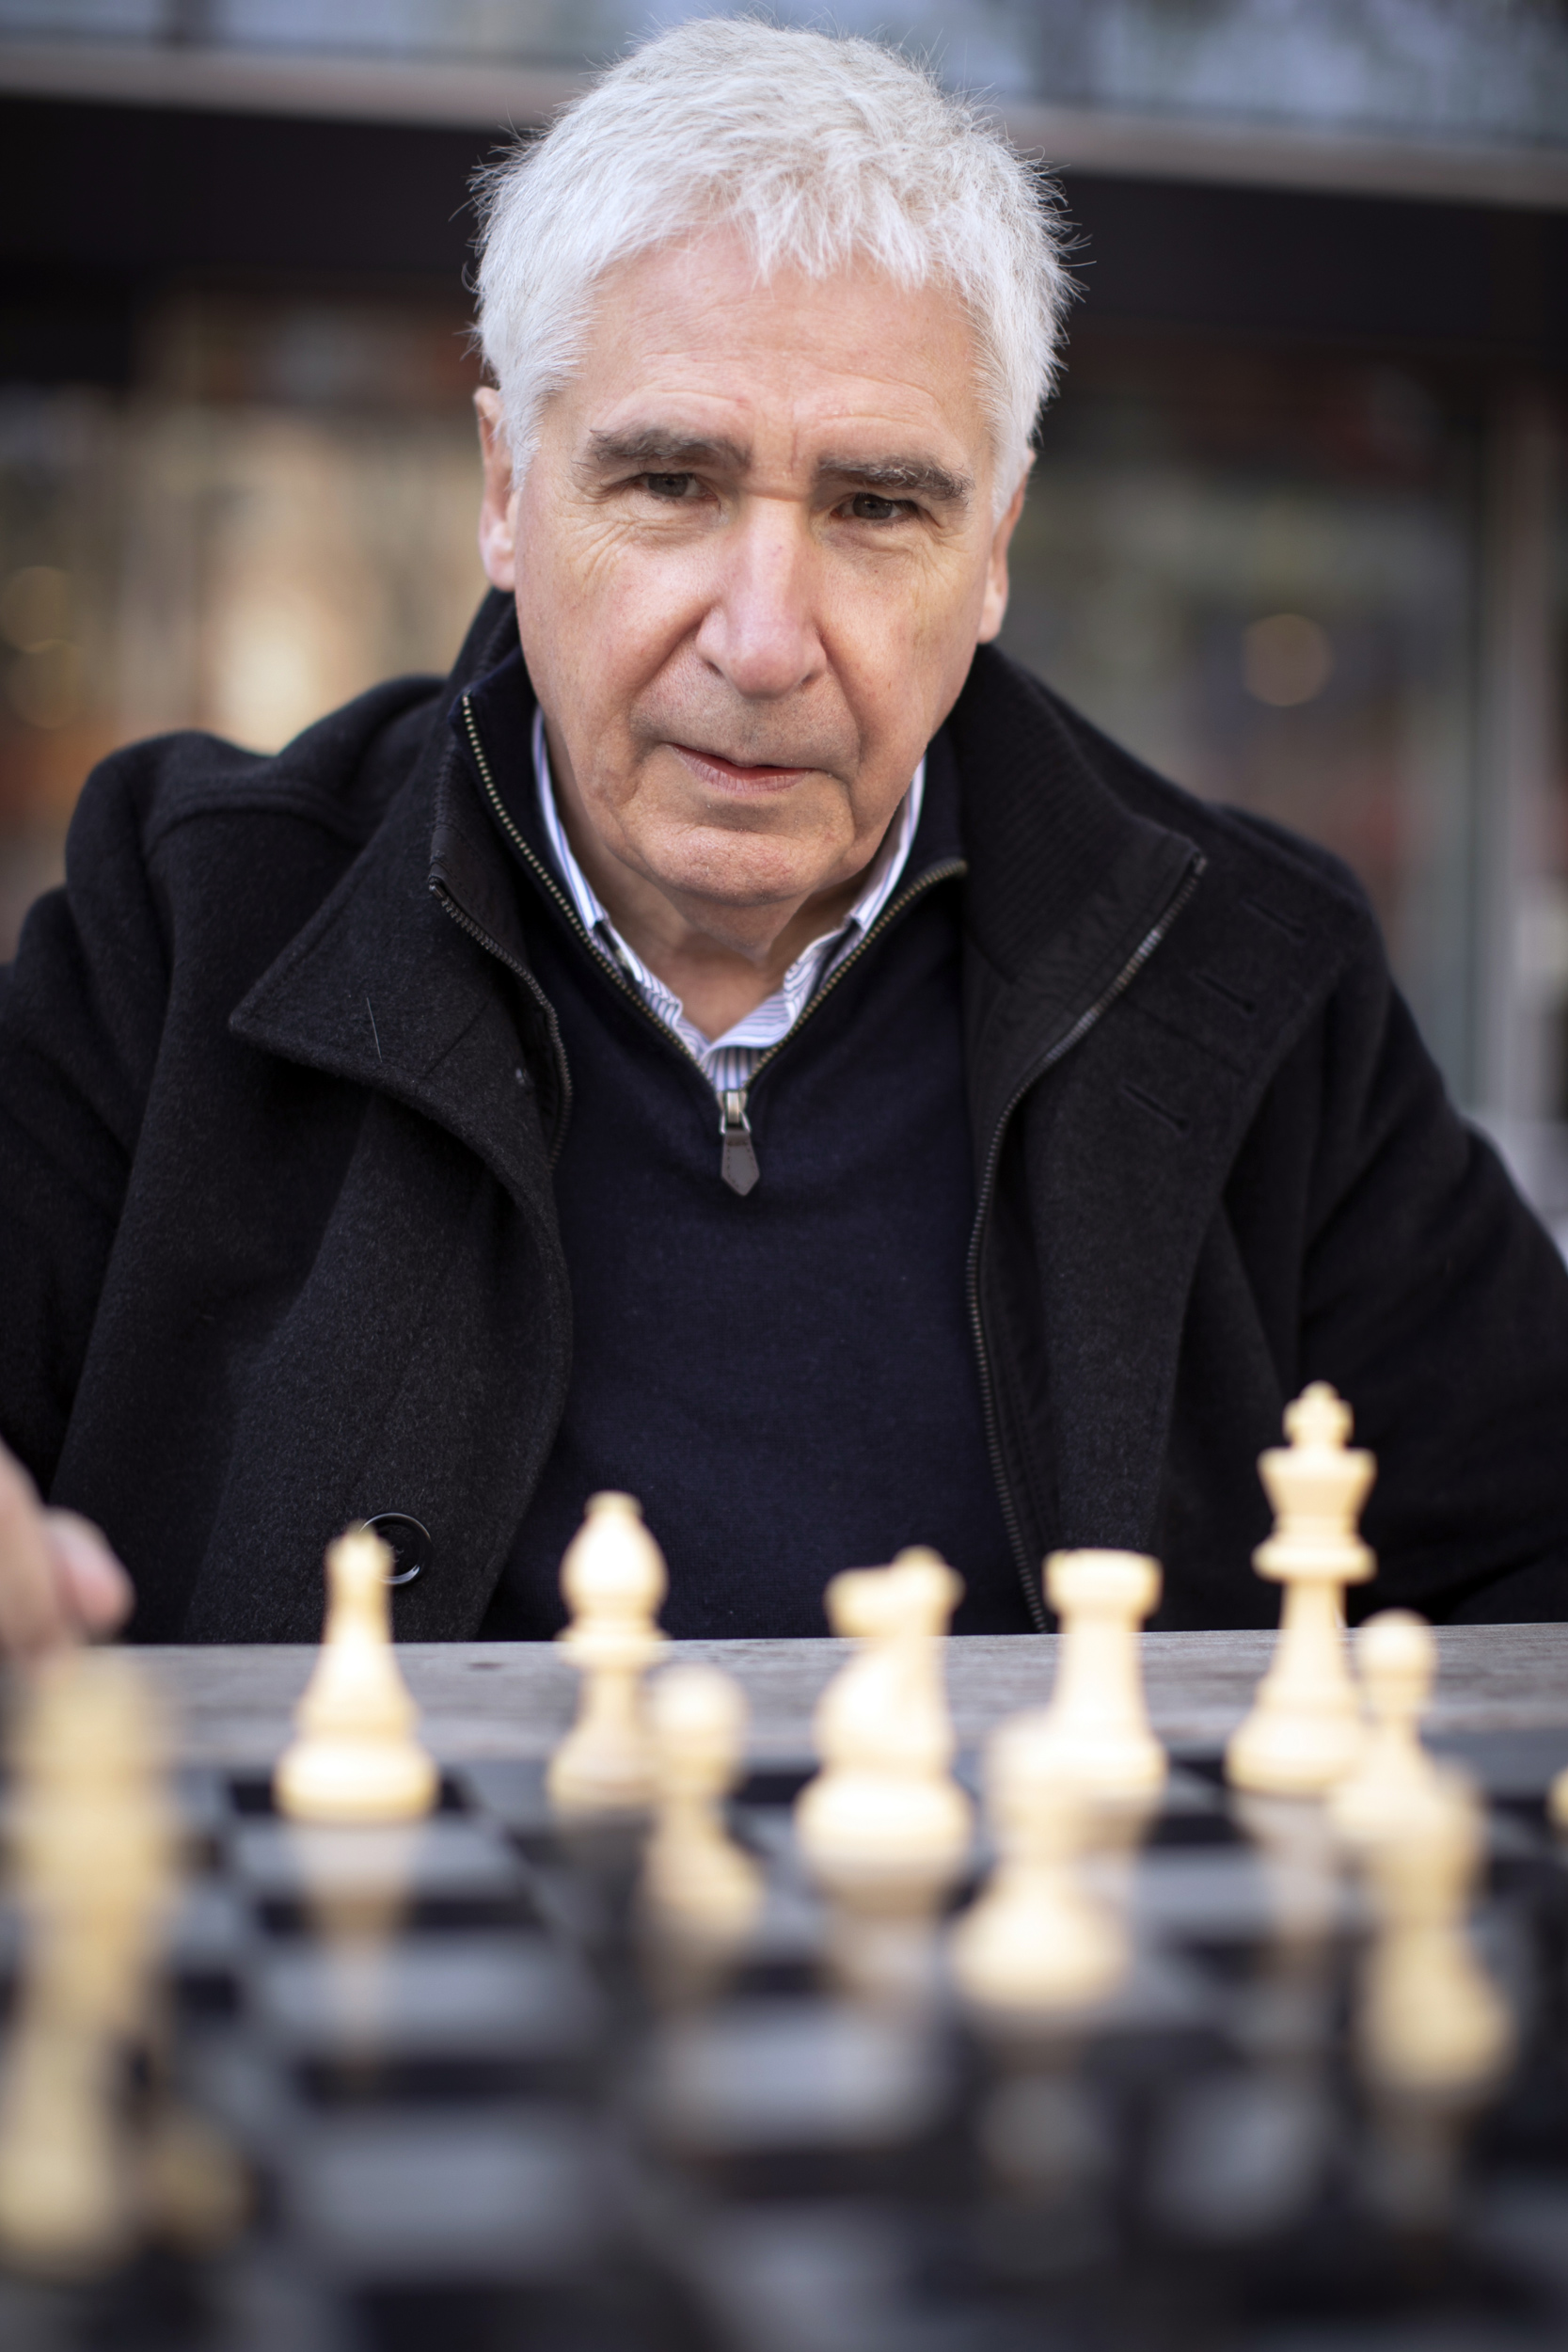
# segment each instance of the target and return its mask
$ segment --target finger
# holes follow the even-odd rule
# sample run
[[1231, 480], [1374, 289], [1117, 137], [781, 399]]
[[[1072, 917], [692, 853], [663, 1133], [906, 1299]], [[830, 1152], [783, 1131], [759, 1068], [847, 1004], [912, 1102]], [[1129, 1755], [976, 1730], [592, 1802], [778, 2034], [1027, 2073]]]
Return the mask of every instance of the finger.
[[51, 1555], [56, 1584], [69, 1613], [82, 1629], [96, 1635], [117, 1630], [130, 1613], [135, 1597], [131, 1581], [98, 1527], [75, 1513], [50, 1509], [44, 1515], [44, 1537]]
[[26, 1471], [0, 1446], [0, 1651], [31, 1656], [73, 1640], [75, 1629], [55, 1574], [36, 1491]]

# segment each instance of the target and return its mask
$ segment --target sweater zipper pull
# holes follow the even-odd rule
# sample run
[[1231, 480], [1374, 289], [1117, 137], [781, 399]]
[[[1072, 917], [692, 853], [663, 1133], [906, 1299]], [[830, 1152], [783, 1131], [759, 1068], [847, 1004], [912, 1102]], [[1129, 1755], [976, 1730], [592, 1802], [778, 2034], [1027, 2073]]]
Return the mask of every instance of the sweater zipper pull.
[[747, 1195], [757, 1184], [760, 1173], [746, 1111], [747, 1092], [745, 1089], [725, 1090], [721, 1097], [721, 1174], [723, 1182], [739, 1196]]

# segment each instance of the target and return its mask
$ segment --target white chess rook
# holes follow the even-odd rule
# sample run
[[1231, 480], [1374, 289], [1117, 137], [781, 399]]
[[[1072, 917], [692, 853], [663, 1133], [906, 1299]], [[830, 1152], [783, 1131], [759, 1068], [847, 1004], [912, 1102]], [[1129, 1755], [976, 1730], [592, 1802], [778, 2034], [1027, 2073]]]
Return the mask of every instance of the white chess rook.
[[657, 1625], [657, 1613], [668, 1587], [663, 1553], [642, 1522], [641, 1505], [629, 1495], [606, 1491], [590, 1498], [584, 1521], [562, 1559], [562, 1586], [572, 1618], [558, 1639], [583, 1679], [578, 1720], [551, 1757], [546, 1785], [552, 1801], [564, 1811], [587, 1814], [636, 1813], [650, 1805], [656, 1791], [656, 1752], [642, 1708], [641, 1681], [667, 1640]]
[[1166, 1755], [1150, 1729], [1142, 1684], [1138, 1628], [1159, 1600], [1161, 1575], [1158, 1562], [1144, 1555], [1116, 1550], [1076, 1550], [1053, 1553], [1046, 1562], [1046, 1593], [1061, 1622], [1057, 1677], [1047, 1722], [1058, 1768], [1088, 1794], [1113, 1801], [1148, 1796], [1164, 1787], [1167, 1772]]
[[862, 1644], [817, 1704], [815, 1728], [823, 1768], [796, 1802], [796, 1833], [808, 1864], [821, 1881], [847, 1898], [874, 1901], [879, 1889], [895, 1892], [927, 1882], [934, 1893], [960, 1871], [973, 1836], [973, 1807], [950, 1774], [955, 1740], [942, 1681], [941, 1642], [963, 1588], [960, 1579], [933, 1551], [917, 1548], [902, 1551], [890, 1568], [845, 1571], [827, 1587], [826, 1603], [832, 1629]]
[[1251, 1711], [1227, 1746], [1227, 1773], [1233, 1786], [1263, 1795], [1317, 1796], [1334, 1788], [1355, 1766], [1365, 1738], [1358, 1697], [1345, 1660], [1343, 1589], [1374, 1574], [1375, 1558], [1355, 1532], [1359, 1513], [1376, 1472], [1370, 1454], [1348, 1448], [1352, 1414], [1329, 1384], [1316, 1381], [1285, 1412], [1289, 1446], [1264, 1453], [1259, 1470], [1276, 1516], [1275, 1531], [1253, 1555], [1258, 1572], [1286, 1586], [1278, 1640]]
[[298, 1820], [344, 1823], [396, 1821], [420, 1818], [433, 1808], [439, 1787], [435, 1762], [415, 1737], [420, 1713], [402, 1677], [392, 1645], [387, 1580], [392, 1554], [377, 1535], [363, 1527], [351, 1530], [330, 1547], [326, 1555], [327, 1612], [322, 1651], [295, 1716], [297, 1737], [279, 1760], [275, 1775], [275, 1799], [282, 1814]]

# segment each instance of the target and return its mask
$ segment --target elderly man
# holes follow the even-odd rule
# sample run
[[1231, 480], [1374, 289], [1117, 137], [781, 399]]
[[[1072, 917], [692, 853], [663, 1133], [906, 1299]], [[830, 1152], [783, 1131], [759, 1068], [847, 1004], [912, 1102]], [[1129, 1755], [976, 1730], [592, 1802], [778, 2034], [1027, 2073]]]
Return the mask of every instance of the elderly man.
[[1263, 1621], [1275, 1605], [1248, 1567], [1265, 1517], [1252, 1465], [1305, 1379], [1333, 1379], [1383, 1465], [1368, 1531], [1384, 1554], [1377, 1597], [1470, 1619], [1568, 1614], [1568, 1276], [1489, 1152], [1444, 1101], [1353, 882], [1315, 849], [1165, 786], [991, 649], [1064, 290], [1049, 208], [1006, 143], [906, 62], [860, 42], [713, 21], [667, 34], [631, 57], [491, 181], [483, 274], [483, 561], [493, 587], [451, 679], [379, 688], [269, 759], [188, 736], [122, 753], [89, 783], [72, 834], [67, 888], [34, 910], [3, 1005], [0, 1100], [8, 1319], [0, 1427], [55, 1513], [14, 1473], [0, 1499], [0, 1623], [22, 1646], [115, 1620], [127, 1592], [90, 1519], [127, 1565], [145, 1639], [301, 1639], [318, 1629], [322, 1546], [349, 1519], [384, 1516], [402, 1562], [396, 1624], [404, 1637], [543, 1636], [557, 1627], [559, 1555], [593, 1489], [633, 1489], [669, 1553], [676, 1634], [811, 1633], [832, 1571], [930, 1541], [967, 1581], [960, 1629], [1044, 1623], [1037, 1563], [1058, 1542], [1158, 1550], [1169, 1626]]

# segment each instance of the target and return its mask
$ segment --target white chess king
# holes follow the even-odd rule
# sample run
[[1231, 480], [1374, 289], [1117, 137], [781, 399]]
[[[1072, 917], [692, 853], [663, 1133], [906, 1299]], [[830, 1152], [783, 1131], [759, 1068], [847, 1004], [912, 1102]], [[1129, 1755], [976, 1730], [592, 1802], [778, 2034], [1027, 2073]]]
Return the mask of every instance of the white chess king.
[[1345, 1657], [1343, 1596], [1346, 1585], [1370, 1580], [1375, 1570], [1375, 1557], [1355, 1533], [1359, 1514], [1376, 1473], [1372, 1455], [1349, 1447], [1352, 1412], [1327, 1382], [1314, 1382], [1284, 1413], [1289, 1446], [1269, 1451], [1259, 1460], [1259, 1472], [1275, 1514], [1275, 1531], [1253, 1555], [1259, 1574], [1286, 1585], [1278, 1641], [1251, 1711], [1227, 1744], [1227, 1774], [1233, 1785], [1259, 1795], [1321, 1796], [1342, 1781], [1358, 1761], [1365, 1736], [1360, 1705]]

